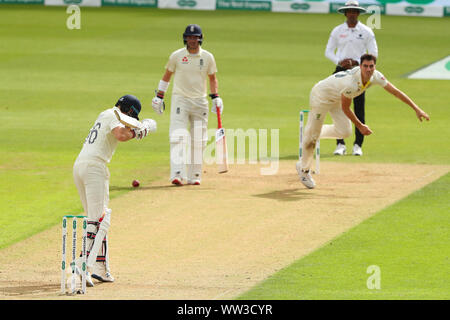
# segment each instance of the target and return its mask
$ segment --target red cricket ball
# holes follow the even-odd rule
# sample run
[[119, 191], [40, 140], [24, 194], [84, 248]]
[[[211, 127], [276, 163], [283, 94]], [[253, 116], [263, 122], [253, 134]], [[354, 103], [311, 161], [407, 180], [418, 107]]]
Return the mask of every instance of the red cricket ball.
[[139, 187], [140, 184], [138, 180], [133, 180], [132, 182], [132, 186], [135, 187]]

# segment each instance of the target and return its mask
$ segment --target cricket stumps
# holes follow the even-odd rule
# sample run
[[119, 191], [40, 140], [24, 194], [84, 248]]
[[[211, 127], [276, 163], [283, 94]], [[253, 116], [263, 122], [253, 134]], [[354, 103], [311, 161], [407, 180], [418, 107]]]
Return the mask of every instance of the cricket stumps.
[[[62, 221], [62, 250], [61, 273], [61, 294], [82, 294], [86, 293], [86, 276], [87, 268], [86, 270], [87, 254], [86, 248], [87, 242], [87, 217], [74, 215], [64, 215]], [[71, 250], [72, 256], [70, 266], [70, 273], [71, 271], [69, 291], [66, 291], [66, 276], [69, 271], [66, 259], [67, 253], [68, 231], [68, 223], [70, 218], [72, 222], [72, 242]], [[77, 246], [77, 219], [81, 219], [82, 226], [81, 255], [81, 265], [79, 268], [76, 264]], [[78, 289], [77, 279], [81, 273], [81, 288]]]

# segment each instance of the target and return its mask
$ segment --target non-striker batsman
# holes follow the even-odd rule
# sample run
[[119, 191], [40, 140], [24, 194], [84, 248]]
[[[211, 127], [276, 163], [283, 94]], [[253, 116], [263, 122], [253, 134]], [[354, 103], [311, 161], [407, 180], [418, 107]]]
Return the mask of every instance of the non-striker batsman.
[[[222, 114], [223, 108], [223, 103], [218, 93], [218, 81], [216, 75], [217, 69], [213, 54], [202, 48], [203, 34], [199, 25], [189, 24], [183, 34], [183, 42], [186, 46], [177, 50], [170, 55], [165, 72], [159, 83], [157, 92], [152, 101], [152, 106], [157, 113], [161, 114], [164, 110], [164, 96], [169, 86], [170, 80], [174, 74], [173, 87], [171, 101], [169, 137], [170, 141], [170, 179], [172, 184], [179, 185], [188, 184], [199, 185], [201, 181], [203, 157], [203, 151], [208, 140], [207, 131], [208, 116], [207, 81], [209, 83], [212, 105], [211, 112], [216, 113], [217, 106]], [[186, 151], [189, 144], [190, 152]]]

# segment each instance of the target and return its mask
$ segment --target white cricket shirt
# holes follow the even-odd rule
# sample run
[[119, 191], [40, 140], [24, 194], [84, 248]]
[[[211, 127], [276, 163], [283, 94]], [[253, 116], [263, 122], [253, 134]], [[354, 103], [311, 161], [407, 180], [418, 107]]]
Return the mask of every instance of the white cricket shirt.
[[114, 111], [115, 109], [121, 111], [116, 107], [104, 111], [99, 115], [85, 140], [84, 144], [80, 153], [78, 156], [77, 161], [82, 160], [95, 160], [107, 163], [109, 163], [119, 142], [111, 131], [117, 127], [124, 127], [115, 116]]
[[329, 59], [336, 65], [344, 59], [350, 58], [359, 62], [360, 62], [360, 58], [363, 54], [368, 53], [378, 57], [378, 48], [373, 31], [368, 27], [359, 21], [354, 28], [349, 28], [346, 22], [334, 28], [331, 33], [325, 51], [325, 56]]
[[351, 99], [362, 94], [367, 89], [374, 84], [384, 87], [388, 84], [388, 80], [384, 77], [382, 73], [377, 70], [375, 70], [370, 80], [363, 87], [361, 76], [361, 72], [360, 67], [354, 67], [356, 68], [336, 73], [317, 83], [314, 87], [312, 91], [314, 95], [315, 102], [329, 104], [340, 103], [341, 99], [341, 95]]
[[166, 69], [174, 73], [174, 77], [172, 94], [179, 95], [190, 98], [203, 98], [207, 96], [207, 81], [208, 75], [211, 75], [217, 72], [214, 56], [209, 52], [200, 48], [199, 54], [190, 54], [186, 48], [181, 48], [170, 55], [169, 60], [166, 66]]

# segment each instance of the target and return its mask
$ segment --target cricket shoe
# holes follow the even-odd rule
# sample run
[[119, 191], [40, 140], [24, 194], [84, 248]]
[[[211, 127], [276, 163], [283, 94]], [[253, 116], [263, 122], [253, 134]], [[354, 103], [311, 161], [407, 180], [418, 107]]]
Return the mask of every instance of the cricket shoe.
[[[86, 271], [86, 286], [90, 287], [94, 287], [94, 284], [92, 279], [91, 276], [90, 272]], [[80, 281], [80, 284], [82, 280], [82, 276], [81, 267], [80, 269], [77, 265], [75, 268], [75, 271]]]
[[188, 183], [190, 185], [199, 185], [201, 184], [199, 179], [196, 179], [192, 180], [188, 180], [187, 184]]
[[111, 274], [110, 272], [106, 272], [102, 274], [92, 274], [92, 277], [99, 281], [104, 282], [114, 282], [115, 279], [114, 278]]
[[183, 184], [183, 179], [179, 176], [178, 175], [176, 176], [175, 177], [171, 179], [171, 183], [178, 186], [182, 186]]
[[305, 171], [302, 171], [300, 176], [300, 180], [304, 186], [305, 185], [307, 188], [311, 189], [315, 188], [315, 182], [312, 177], [309, 171], [309, 170]]
[[361, 146], [357, 145], [359, 144], [354, 144], [353, 149], [353, 155], [358, 156], [362, 156], [363, 154]]
[[339, 143], [336, 148], [334, 152], [334, 155], [339, 155], [341, 156], [346, 154], [346, 146], [343, 144]]
[[[76, 259], [76, 270], [75, 268], [76, 274], [80, 276], [80, 280], [82, 277], [81, 266], [83, 262], [82, 261], [81, 257]], [[86, 272], [86, 285], [89, 287], [94, 287], [94, 284], [91, 275], [91, 274], [88, 269]]]
[[104, 262], [97, 262], [90, 268], [88, 268], [88, 271], [90, 271], [92, 275], [92, 278], [102, 282], [114, 282], [114, 278], [111, 274], [109, 270], [106, 266]]
[[86, 285], [89, 287], [94, 287], [94, 284], [90, 273], [88, 272], [86, 272]]

